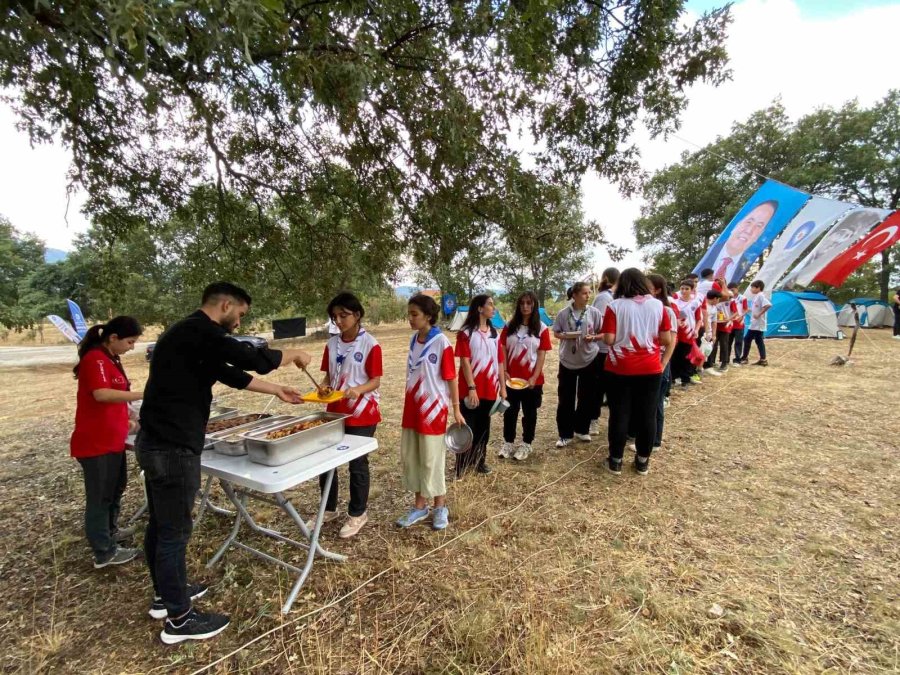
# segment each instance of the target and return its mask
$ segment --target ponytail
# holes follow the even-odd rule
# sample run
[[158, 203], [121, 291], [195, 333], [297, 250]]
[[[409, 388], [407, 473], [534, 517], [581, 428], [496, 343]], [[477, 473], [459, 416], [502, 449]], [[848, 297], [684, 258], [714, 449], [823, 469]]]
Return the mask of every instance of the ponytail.
[[111, 335], [115, 335], [120, 339], [138, 336], [142, 334], [142, 328], [135, 318], [128, 316], [116, 316], [107, 323], [92, 326], [87, 332], [78, 345], [78, 352], [79, 362], [73, 368], [74, 376], [77, 380], [80, 362], [88, 352], [103, 345]]

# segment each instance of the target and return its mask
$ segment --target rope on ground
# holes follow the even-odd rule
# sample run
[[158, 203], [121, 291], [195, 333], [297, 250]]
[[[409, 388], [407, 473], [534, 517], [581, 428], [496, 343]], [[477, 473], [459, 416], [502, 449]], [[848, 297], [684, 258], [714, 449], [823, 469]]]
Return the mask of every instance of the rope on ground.
[[[396, 565], [391, 565], [374, 575], [343, 595], [324, 605], [291, 620], [280, 624], [248, 641], [225, 655], [192, 672], [191, 675], [198, 675], [231, 658], [257, 642], [279, 631], [340, 604], [345, 600], [355, 595], [364, 588], [386, 574], [396, 569]], [[493, 520], [507, 516], [518, 510], [535, 495], [560, 482], [582, 465], [595, 459], [599, 451], [598, 447], [589, 457], [577, 463], [554, 480], [539, 486], [530, 492], [515, 506], [505, 511], [491, 515], [468, 529], [460, 533], [421, 555], [410, 559], [408, 563], [418, 562], [445, 548]]]

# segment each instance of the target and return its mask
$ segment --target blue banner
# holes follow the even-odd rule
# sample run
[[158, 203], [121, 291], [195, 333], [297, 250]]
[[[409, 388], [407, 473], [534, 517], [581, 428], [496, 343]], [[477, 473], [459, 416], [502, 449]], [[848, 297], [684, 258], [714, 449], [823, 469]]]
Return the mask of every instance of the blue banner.
[[67, 321], [56, 315], [48, 315], [47, 318], [64, 336], [76, 344], [80, 343], [81, 338]]
[[67, 303], [75, 330], [82, 339], [88, 330], [88, 327], [80, 307], [77, 303], [70, 299], [67, 299]]
[[444, 294], [442, 297], [442, 308], [444, 315], [448, 317], [452, 315], [456, 312], [458, 305], [457, 296], [454, 294]]
[[767, 180], [750, 198], [738, 212], [695, 268], [694, 272], [699, 274], [704, 268], [712, 268], [716, 278], [724, 277], [727, 283], [741, 282], [750, 267], [781, 232], [810, 198], [808, 194], [772, 180]]

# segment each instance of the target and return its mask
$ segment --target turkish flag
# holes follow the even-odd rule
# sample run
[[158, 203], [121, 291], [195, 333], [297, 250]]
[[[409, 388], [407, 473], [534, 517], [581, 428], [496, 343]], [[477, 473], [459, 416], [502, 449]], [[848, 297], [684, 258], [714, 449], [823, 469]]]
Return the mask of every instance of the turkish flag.
[[870, 232], [866, 236], [829, 262], [815, 277], [813, 281], [823, 282], [836, 287], [840, 286], [851, 273], [878, 253], [888, 248], [900, 240], [900, 211], [894, 211], [882, 223]]

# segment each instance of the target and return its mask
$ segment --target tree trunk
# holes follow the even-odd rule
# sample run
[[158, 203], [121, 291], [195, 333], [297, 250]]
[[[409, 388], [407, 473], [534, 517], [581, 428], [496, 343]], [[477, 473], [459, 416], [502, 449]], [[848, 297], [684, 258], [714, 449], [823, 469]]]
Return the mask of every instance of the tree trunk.
[[881, 270], [879, 279], [880, 291], [880, 299], [885, 302], [888, 301], [891, 276], [892, 269], [890, 253], [890, 247], [881, 252]]

